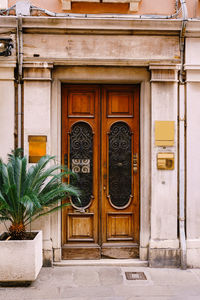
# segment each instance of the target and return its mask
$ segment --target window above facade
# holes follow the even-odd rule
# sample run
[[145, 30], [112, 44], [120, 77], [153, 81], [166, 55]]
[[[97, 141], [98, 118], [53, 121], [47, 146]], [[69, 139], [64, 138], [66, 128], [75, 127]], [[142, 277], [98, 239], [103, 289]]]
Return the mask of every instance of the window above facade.
[[7, 9], [8, 7], [8, 1], [6, 0], [1, 0], [0, 3], [0, 9]]
[[137, 12], [139, 9], [139, 2], [140, 4], [141, 0], [101, 0], [103, 1], [99, 0], [62, 0], [62, 9], [65, 10], [71, 10], [71, 3], [74, 2], [86, 2], [107, 3], [128, 3], [129, 5], [129, 10], [133, 12]]

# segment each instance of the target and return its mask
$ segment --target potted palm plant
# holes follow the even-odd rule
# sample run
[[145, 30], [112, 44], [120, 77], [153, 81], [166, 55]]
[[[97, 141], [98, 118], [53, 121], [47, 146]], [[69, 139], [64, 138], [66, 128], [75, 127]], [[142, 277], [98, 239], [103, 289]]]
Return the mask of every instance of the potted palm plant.
[[72, 195], [78, 197], [80, 192], [74, 187], [63, 182], [62, 178], [72, 173], [55, 164], [47, 165], [55, 159], [51, 156], [45, 156], [40, 159], [38, 163], [28, 168], [27, 158], [22, 156], [22, 151], [18, 149], [8, 155], [8, 163], [4, 163], [0, 159], [0, 221], [5, 224], [7, 231], [0, 236], [0, 283], [17, 282], [30, 282], [36, 279], [42, 265], [42, 232], [31, 232], [27, 230], [30, 224], [38, 218], [45, 215], [53, 212], [69, 204], [65, 200], [64, 204], [60, 201]]

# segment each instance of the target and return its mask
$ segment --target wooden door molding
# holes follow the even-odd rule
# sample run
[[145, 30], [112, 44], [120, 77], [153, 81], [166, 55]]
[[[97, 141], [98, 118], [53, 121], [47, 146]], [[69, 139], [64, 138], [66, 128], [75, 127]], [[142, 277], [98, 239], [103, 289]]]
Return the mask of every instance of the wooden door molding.
[[[77, 172], [81, 173], [83, 167], [87, 167], [85, 173], [90, 172], [90, 165], [88, 157], [80, 157], [75, 154], [70, 156], [70, 151], [74, 152], [74, 148], [70, 146], [73, 142], [74, 133], [80, 127], [83, 131], [90, 127], [92, 132], [93, 147], [92, 166], [91, 170], [93, 177], [92, 187], [93, 191], [90, 198], [86, 199], [86, 205], [80, 209], [75, 204], [63, 210], [62, 215], [62, 255], [63, 259], [96, 259], [102, 256], [117, 258], [129, 258], [138, 257], [139, 251], [139, 86], [133, 85], [66, 85], [62, 85], [62, 162], [66, 164]], [[109, 164], [112, 158], [108, 150], [119, 126], [122, 134], [118, 139], [123, 143], [125, 138], [129, 146], [129, 150], [122, 161], [118, 161], [118, 167], [122, 167], [123, 172], [119, 175], [125, 180], [126, 187], [122, 197], [118, 199], [115, 192], [113, 177], [111, 178], [110, 174], [115, 171]], [[124, 161], [129, 161], [128, 169], [122, 166]], [[118, 152], [123, 152], [121, 147]]]

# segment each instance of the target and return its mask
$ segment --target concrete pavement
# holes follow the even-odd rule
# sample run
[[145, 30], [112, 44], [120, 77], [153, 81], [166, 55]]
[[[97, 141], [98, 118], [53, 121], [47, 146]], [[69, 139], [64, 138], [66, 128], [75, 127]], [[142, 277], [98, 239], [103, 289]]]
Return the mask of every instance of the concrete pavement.
[[[0, 300], [55, 300], [59, 299], [66, 300], [132, 300], [157, 300], [161, 299], [166, 300], [200, 300], [200, 269], [189, 269], [185, 271], [178, 269], [154, 269], [146, 267], [122, 266], [106, 266], [106, 264], [102, 266], [55, 266], [51, 268], [42, 268], [37, 280], [28, 287], [6, 288], [0, 288]], [[147, 280], [140, 280], [138, 274], [132, 275], [138, 280], [127, 280], [124, 272], [144, 272]]]

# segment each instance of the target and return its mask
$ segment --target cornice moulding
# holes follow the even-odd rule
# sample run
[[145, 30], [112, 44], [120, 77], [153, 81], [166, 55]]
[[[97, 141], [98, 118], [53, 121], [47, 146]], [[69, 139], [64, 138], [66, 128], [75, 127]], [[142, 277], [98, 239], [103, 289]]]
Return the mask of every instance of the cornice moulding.
[[[25, 31], [31, 31], [48, 30], [57, 31], [82, 30], [98, 30], [104, 31], [109, 30], [122, 32], [128, 30], [140, 31], [147, 32], [159, 32], [173, 34], [179, 34], [181, 30], [182, 26], [181, 20], [157, 20], [149, 19], [151, 20], [143, 19], [137, 19], [109, 18], [104, 16], [97, 18], [83, 18], [79, 17], [75, 18], [71, 18], [39, 17], [24, 17], [22, 26]], [[0, 27], [5, 24], [9, 24], [9, 17], [8, 17], [2, 21], [0, 17]]]
[[70, 59], [44, 58], [36, 61], [35, 58], [24, 58], [24, 66], [28, 67], [29, 63], [31, 67], [36, 63], [41, 63], [45, 62], [51, 65], [56, 66], [117, 66], [138, 67], [149, 67], [149, 65], [155, 64], [159, 65], [159, 62], [162, 67], [163, 63], [165, 65], [173, 66], [173, 70], [175, 65], [180, 63], [180, 61], [174, 60], [175, 61], [169, 60], [155, 60], [133, 59], [78, 59], [80, 58], [74, 59], [76, 58]]

